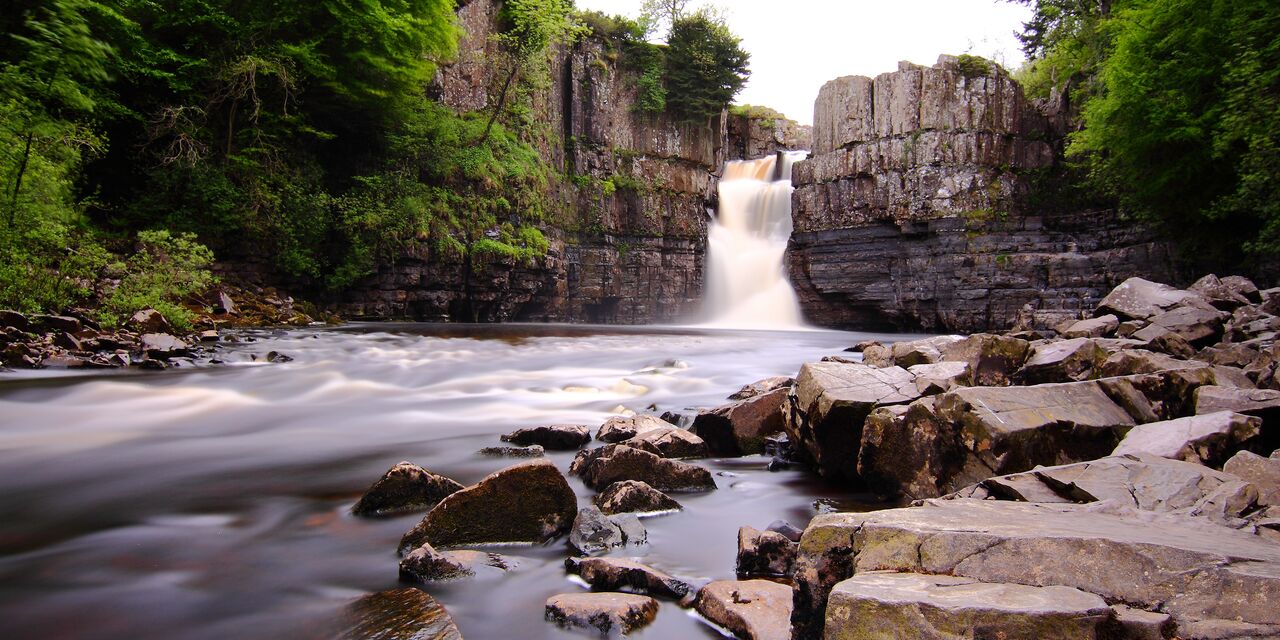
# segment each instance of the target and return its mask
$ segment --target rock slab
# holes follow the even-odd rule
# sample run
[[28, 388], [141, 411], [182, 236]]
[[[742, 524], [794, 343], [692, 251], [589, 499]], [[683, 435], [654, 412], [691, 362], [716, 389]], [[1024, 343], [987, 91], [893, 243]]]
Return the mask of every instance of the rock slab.
[[791, 636], [790, 620], [792, 605], [792, 590], [789, 586], [765, 580], [746, 580], [742, 581], [715, 581], [708, 584], [699, 591], [695, 604], [696, 610], [708, 619], [733, 633], [738, 638], [745, 640], [789, 640]]

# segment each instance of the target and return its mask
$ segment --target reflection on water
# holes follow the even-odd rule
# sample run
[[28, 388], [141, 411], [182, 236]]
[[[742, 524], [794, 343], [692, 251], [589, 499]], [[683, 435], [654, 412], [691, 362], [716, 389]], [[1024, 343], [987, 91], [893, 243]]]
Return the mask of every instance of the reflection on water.
[[[184, 371], [41, 378], [11, 373], [0, 379], [0, 615], [5, 638], [280, 638], [312, 635], [360, 593], [397, 587], [396, 542], [421, 514], [383, 520], [354, 519], [345, 513], [361, 491], [392, 464], [407, 459], [468, 484], [514, 461], [480, 457], [475, 452], [513, 428], [555, 422], [597, 425], [618, 411], [677, 410], [715, 406], [741, 385], [771, 375], [794, 374], [799, 365], [873, 336], [832, 332], [735, 332], [692, 329], [516, 325], [494, 326], [384, 324], [258, 334], [257, 340], [228, 346], [228, 366]], [[686, 578], [732, 578], [738, 525], [762, 527], [780, 517], [802, 526], [813, 514], [817, 497], [857, 502], [800, 471], [769, 473], [761, 457], [709, 462], [722, 489], [708, 494], [678, 496], [686, 512], [646, 520], [650, 541], [644, 561]], [[502, 578], [423, 587], [448, 606], [468, 639], [562, 637], [568, 634], [540, 620], [546, 597], [578, 589], [563, 573], [564, 547], [557, 545], [504, 550], [520, 562], [519, 570]], [[665, 602], [656, 623], [634, 637], [681, 638], [717, 635], [675, 605]], [[261, 355], [275, 349], [296, 359], [288, 364], [261, 364]], [[570, 480], [583, 505], [593, 494], [576, 479]], [[573, 456], [559, 452], [550, 457], [563, 471]]]

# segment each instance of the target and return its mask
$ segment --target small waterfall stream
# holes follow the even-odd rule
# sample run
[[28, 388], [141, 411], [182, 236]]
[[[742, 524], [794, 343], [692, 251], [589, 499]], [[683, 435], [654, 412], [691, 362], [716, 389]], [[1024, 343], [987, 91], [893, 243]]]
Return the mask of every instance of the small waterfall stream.
[[712, 326], [732, 328], [773, 329], [803, 327], [804, 323], [796, 296], [786, 276], [783, 258], [792, 229], [791, 208], [791, 167], [794, 162], [805, 157], [806, 152], [789, 152], [756, 160], [728, 162], [719, 186], [719, 213], [708, 229], [708, 272], [704, 313]]

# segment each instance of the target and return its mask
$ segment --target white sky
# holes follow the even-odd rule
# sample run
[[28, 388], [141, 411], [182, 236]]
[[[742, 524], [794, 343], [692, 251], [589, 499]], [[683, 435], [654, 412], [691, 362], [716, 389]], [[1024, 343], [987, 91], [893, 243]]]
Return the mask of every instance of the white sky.
[[[900, 59], [931, 66], [940, 54], [972, 53], [992, 59], [1013, 70], [1024, 60], [1014, 33], [1030, 15], [1030, 8], [1002, 0], [721, 0], [712, 2], [726, 8], [730, 29], [743, 39], [743, 46], [751, 55], [751, 79], [735, 102], [773, 107], [803, 124], [811, 124], [813, 104], [821, 85], [832, 79], [848, 75], [873, 76], [896, 69]], [[579, 8], [637, 17], [641, 0], [575, 0]]]

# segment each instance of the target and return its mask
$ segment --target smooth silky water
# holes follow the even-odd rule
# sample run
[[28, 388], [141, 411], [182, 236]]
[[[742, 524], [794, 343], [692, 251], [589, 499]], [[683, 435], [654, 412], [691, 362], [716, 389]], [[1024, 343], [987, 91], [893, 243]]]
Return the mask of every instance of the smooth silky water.
[[[836, 353], [862, 339], [893, 337], [822, 331], [779, 332], [566, 326], [369, 324], [330, 329], [254, 333], [260, 341], [227, 345], [225, 366], [186, 371], [47, 377], [11, 373], [0, 376], [0, 622], [4, 638], [276, 638], [317, 636], [342, 608], [360, 594], [398, 587], [396, 543], [422, 514], [379, 520], [355, 518], [346, 513], [362, 491], [394, 463], [407, 459], [467, 484], [517, 461], [477, 456], [510, 429], [547, 423], [599, 424], [619, 410], [679, 410], [720, 405], [739, 386], [770, 375], [793, 375], [801, 363]], [[733, 578], [737, 527], [786, 519], [802, 527], [815, 512], [814, 500], [829, 499], [859, 509], [858, 497], [825, 486], [803, 470], [767, 472], [764, 456], [703, 462], [716, 473], [717, 492], [677, 495], [686, 511], [647, 519], [650, 545], [621, 551], [683, 577]], [[563, 539], [546, 546], [503, 548], [521, 567], [502, 578], [422, 586], [448, 606], [468, 640], [559, 637], [568, 633], [542, 621], [545, 598], [580, 589], [562, 569], [568, 552]], [[634, 637], [683, 638], [717, 634], [673, 603], [664, 602], [656, 624]], [[288, 364], [257, 364], [249, 358], [275, 350], [296, 358]], [[594, 493], [571, 477], [582, 506]], [[567, 471], [571, 453], [551, 453], [556, 466]]]
[[[228, 343], [220, 354], [227, 366], [153, 373], [125, 372], [77, 375], [36, 372], [0, 374], [0, 638], [302, 638], [332, 636], [332, 623], [355, 597], [399, 586], [396, 544], [423, 514], [376, 520], [351, 517], [348, 511], [359, 495], [391, 465], [406, 459], [468, 485], [519, 460], [483, 457], [476, 453], [514, 428], [555, 423], [598, 425], [613, 414], [715, 408], [741, 386], [772, 375], [794, 375], [800, 366], [866, 339], [894, 340], [900, 337], [818, 330], [805, 326], [781, 264], [790, 227], [790, 153], [778, 168], [774, 158], [728, 165], [721, 186], [721, 212], [710, 229], [706, 325], [680, 327], [374, 324], [308, 330], [243, 332], [252, 342]], [[715, 473], [718, 491], [675, 495], [685, 511], [646, 519], [649, 543], [615, 551], [692, 581], [734, 578], [737, 528], [783, 519], [802, 527], [820, 508], [865, 509], [883, 506], [823, 483], [805, 470], [767, 472], [768, 457], [700, 460]], [[468, 640], [579, 637], [542, 620], [547, 597], [584, 588], [564, 573], [567, 544], [563, 538], [547, 545], [498, 548], [520, 565], [507, 575], [420, 586], [445, 604]], [[631, 637], [673, 639], [720, 636], [690, 611], [664, 600], [656, 622]], [[262, 357], [273, 349], [295, 358], [287, 364], [265, 364]], [[549, 452], [549, 459], [566, 472], [573, 453]], [[570, 477], [582, 507], [595, 493]]]

